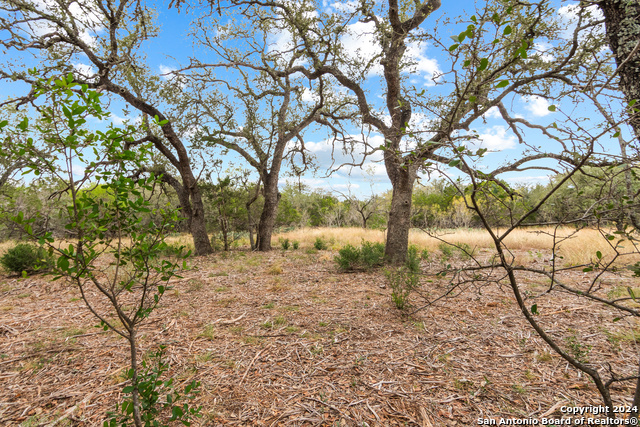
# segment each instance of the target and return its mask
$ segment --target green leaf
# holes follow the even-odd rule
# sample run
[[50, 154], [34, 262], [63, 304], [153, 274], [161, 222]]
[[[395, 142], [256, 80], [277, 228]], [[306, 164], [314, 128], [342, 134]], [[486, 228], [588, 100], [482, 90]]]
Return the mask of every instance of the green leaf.
[[456, 35], [452, 36], [449, 37], [454, 41], [454, 42], [459, 43], [460, 41], [458, 36]]
[[495, 86], [498, 88], [502, 88], [505, 87], [509, 85], [509, 80], [503, 80]]
[[602, 255], [601, 251], [597, 251], [596, 253], [596, 257], [599, 259], [602, 259]]
[[554, 112], [556, 111], [556, 107], [555, 105], [551, 105], [549, 106], [548, 107], [548, 111]]
[[448, 166], [452, 167], [456, 167], [459, 163], [460, 165], [460, 160], [458, 159], [454, 159], [449, 162]]
[[20, 130], [25, 131], [26, 131], [28, 126], [29, 122], [27, 117], [26, 117], [17, 125]]
[[536, 315], [539, 314], [537, 306], [537, 304], [533, 304], [531, 308], [531, 310], [532, 314]]
[[478, 71], [481, 71], [487, 68], [488, 64], [488, 59], [486, 58], [482, 58], [480, 62], [480, 66], [478, 67]]
[[449, 47], [449, 51], [451, 52], [455, 50], [459, 47], [459, 44], [455, 44]]
[[620, 131], [619, 131], [615, 133], [614, 133], [613, 137], [616, 138], [620, 136]]
[[511, 34], [512, 30], [512, 27], [509, 25], [508, 25], [504, 28], [503, 33], [503, 35], [507, 35]]
[[174, 406], [172, 409], [172, 419], [174, 420], [179, 418], [183, 416], [184, 414], [183, 409], [177, 406]]
[[636, 301], [636, 297], [634, 292], [632, 288], [627, 286], [627, 289], [628, 293], [633, 300]]
[[469, 98], [469, 102], [474, 103], [476, 102], [477, 98], [476, 96], [470, 96]]
[[63, 255], [58, 258], [57, 265], [61, 270], [65, 271], [69, 269], [69, 264], [70, 266], [69, 259], [65, 256]]
[[637, 102], [638, 100], [636, 99], [631, 100], [628, 104], [629, 108], [630, 107], [634, 106]]

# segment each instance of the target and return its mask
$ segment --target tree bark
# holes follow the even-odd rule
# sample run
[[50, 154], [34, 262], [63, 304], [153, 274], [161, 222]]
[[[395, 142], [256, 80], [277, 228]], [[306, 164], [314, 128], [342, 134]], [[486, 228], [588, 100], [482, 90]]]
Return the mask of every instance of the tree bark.
[[199, 187], [195, 185], [189, 190], [182, 183], [163, 168], [154, 170], [155, 174], [162, 175], [162, 181], [170, 185], [176, 192], [181, 209], [181, 213], [187, 221], [187, 226], [193, 238], [194, 244], [195, 255], [205, 255], [213, 252], [206, 228], [203, 202]]
[[271, 251], [271, 240], [277, 214], [277, 210], [280, 198], [278, 190], [278, 182], [279, 168], [275, 173], [272, 167], [272, 171], [264, 180], [264, 206], [261, 215], [258, 227], [257, 240], [257, 247], [259, 251]]
[[396, 264], [400, 264], [405, 261], [408, 248], [409, 233], [411, 226], [411, 209], [413, 189], [417, 174], [414, 167], [407, 167], [405, 168], [394, 166], [390, 175], [393, 190], [391, 207], [389, 213], [385, 251], [385, 260], [389, 263]]
[[[636, 100], [640, 103], [640, 50], [637, 46], [640, 40], [640, 2], [636, 0], [602, 0], [597, 3], [605, 17], [606, 33], [610, 48], [614, 54], [620, 78], [620, 89], [624, 93], [627, 103]], [[640, 142], [640, 113], [631, 113], [630, 124], [634, 131], [636, 137]], [[640, 104], [636, 104], [633, 108], [640, 108]]]

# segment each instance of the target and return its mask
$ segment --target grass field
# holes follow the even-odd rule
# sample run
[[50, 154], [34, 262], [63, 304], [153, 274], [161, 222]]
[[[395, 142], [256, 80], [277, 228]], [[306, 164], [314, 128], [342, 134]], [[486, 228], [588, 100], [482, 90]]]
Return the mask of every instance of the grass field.
[[[514, 230], [504, 241], [507, 250], [526, 251], [531, 258], [550, 257], [555, 235], [556, 249], [564, 265], [580, 265], [595, 261], [596, 251], [602, 252], [604, 261], [612, 258], [615, 254], [614, 247], [619, 240], [608, 241], [605, 236], [605, 232], [592, 229], [577, 230], [572, 228], [531, 228]], [[386, 236], [385, 232], [380, 230], [353, 228], [305, 228], [274, 234], [271, 246], [279, 250], [281, 241], [288, 238], [291, 243], [298, 242], [301, 249], [313, 248], [316, 239], [320, 239], [327, 244], [328, 249], [337, 250], [347, 244], [358, 245], [363, 241], [378, 242], [384, 243]], [[478, 229], [462, 229], [440, 230], [434, 236], [417, 229], [412, 229], [410, 233], [410, 244], [415, 245], [421, 250], [425, 249], [434, 254], [438, 253], [443, 242], [467, 245], [472, 249], [494, 250], [493, 241], [486, 231]], [[619, 253], [629, 253], [619, 258], [616, 265], [628, 265], [640, 260], [639, 249], [635, 249], [629, 241], [618, 243]], [[166, 242], [173, 245], [184, 246], [188, 249], [193, 249], [192, 237], [186, 233], [169, 237]], [[0, 256], [16, 243], [12, 241], [0, 242]], [[248, 249], [249, 245], [248, 239], [244, 238], [237, 241], [235, 247], [239, 249]]]
[[[596, 251], [600, 251], [605, 259], [611, 259], [615, 253], [613, 246], [615, 242], [609, 242], [602, 232], [594, 229], [584, 229], [577, 231], [572, 228], [554, 229], [550, 228], [531, 228], [515, 230], [503, 241], [509, 250], [529, 251], [531, 256], [550, 256], [555, 237], [557, 251], [566, 265], [581, 265], [594, 261]], [[384, 242], [386, 237], [384, 231], [358, 228], [305, 228], [275, 235], [272, 244], [277, 248], [279, 239], [287, 239], [299, 242], [302, 248], [313, 247], [314, 242], [318, 237], [328, 242], [331, 249], [338, 249], [347, 244], [358, 245], [361, 241]], [[454, 244], [465, 244], [472, 248], [494, 250], [494, 243], [487, 231], [476, 229], [464, 229], [442, 230], [434, 237], [421, 230], [413, 229], [410, 234], [410, 244], [416, 245], [420, 250], [425, 249], [436, 254], [443, 241]], [[625, 264], [636, 262], [640, 257], [636, 255], [622, 257], [619, 262]], [[633, 252], [633, 247], [628, 241], [618, 246], [619, 252]]]

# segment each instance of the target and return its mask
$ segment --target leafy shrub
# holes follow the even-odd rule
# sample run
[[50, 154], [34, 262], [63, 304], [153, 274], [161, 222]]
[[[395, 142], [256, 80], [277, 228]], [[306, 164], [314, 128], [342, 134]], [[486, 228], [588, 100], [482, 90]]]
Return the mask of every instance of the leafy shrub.
[[387, 271], [386, 275], [392, 290], [391, 297], [393, 302], [398, 309], [403, 310], [409, 307], [409, 297], [412, 291], [416, 289], [419, 285], [419, 276], [417, 272], [412, 270], [408, 265], [393, 270]]
[[382, 265], [384, 257], [384, 245], [381, 243], [375, 243], [363, 241], [360, 248], [355, 247], [349, 244], [340, 249], [335, 259], [341, 270], [346, 271], [358, 269], [370, 269], [374, 267]]
[[430, 258], [430, 253], [428, 249], [423, 249], [421, 253], [421, 259], [427, 262], [429, 262]]
[[224, 243], [220, 238], [218, 235], [215, 234], [211, 237], [210, 242], [212, 247], [215, 252], [223, 251], [224, 249]]
[[295, 250], [299, 249], [299, 243], [298, 241], [294, 241], [292, 244], [293, 249]]
[[361, 245], [361, 263], [368, 269], [378, 266], [383, 265], [384, 255], [384, 244], [380, 243], [374, 243], [366, 241], [363, 241]]
[[188, 401], [194, 398], [200, 383], [195, 380], [185, 386], [182, 393], [176, 392], [173, 378], [164, 381], [160, 379], [170, 366], [164, 360], [164, 346], [161, 346], [159, 351], [151, 355], [149, 362], [142, 361], [142, 370], [134, 381], [132, 368], [127, 371], [127, 377], [131, 380], [132, 384], [125, 387], [122, 392], [129, 396], [116, 406], [116, 412], [107, 412], [107, 419], [104, 423], [105, 427], [124, 425], [129, 425], [133, 423], [133, 401], [131, 397], [134, 388], [138, 389], [141, 410], [140, 415], [145, 426], [165, 426], [156, 420], [164, 412], [171, 412], [171, 417], [167, 420], [170, 422], [177, 421], [189, 426], [194, 417], [201, 417], [201, 407], [190, 407]]
[[280, 245], [283, 250], [287, 250], [291, 247], [291, 243], [289, 239], [287, 238], [283, 239], [279, 239], [279, 241]]
[[53, 265], [53, 259], [44, 248], [35, 246], [30, 244], [20, 243], [7, 251], [0, 259], [0, 263], [6, 270], [20, 274], [24, 271], [30, 273], [39, 270], [45, 270]]
[[315, 240], [314, 244], [314, 248], [318, 250], [324, 250], [328, 249], [328, 245], [326, 241], [322, 238], [321, 237], [317, 237]]
[[164, 242], [159, 247], [161, 256], [170, 257], [176, 257], [185, 258], [189, 256], [193, 253], [192, 249], [188, 248], [188, 247], [177, 242], [175, 243], [168, 243]]
[[459, 243], [456, 243], [457, 248], [456, 248], [459, 252], [461, 257], [465, 259], [470, 258], [472, 257], [475, 251], [475, 248], [471, 248], [471, 246], [470, 245], [466, 243], [462, 243], [458, 242]]
[[410, 245], [407, 252], [407, 257], [405, 265], [411, 271], [416, 273], [420, 271], [420, 258], [418, 254], [418, 248], [414, 245]]
[[441, 251], [443, 260], [446, 260], [451, 259], [454, 253], [453, 248], [454, 247], [449, 244], [444, 242], [442, 242], [438, 245], [438, 249]]
[[335, 260], [338, 264], [340, 269], [345, 271], [354, 269], [359, 262], [361, 254], [359, 249], [349, 244], [340, 249], [338, 256], [335, 257]]

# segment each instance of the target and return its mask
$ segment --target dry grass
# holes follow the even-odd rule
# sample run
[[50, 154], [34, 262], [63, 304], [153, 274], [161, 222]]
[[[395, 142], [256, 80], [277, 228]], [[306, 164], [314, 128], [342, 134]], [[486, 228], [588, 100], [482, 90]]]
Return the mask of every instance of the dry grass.
[[[505, 239], [505, 244], [510, 250], [529, 251], [531, 258], [549, 258], [553, 247], [554, 235], [556, 236], [556, 248], [562, 259], [564, 264], [573, 265], [588, 264], [596, 259], [596, 251], [600, 251], [603, 255], [605, 261], [612, 258], [615, 253], [612, 245], [598, 230], [590, 229], [576, 230], [572, 228], [555, 229], [550, 227], [547, 228], [531, 228], [515, 230]], [[349, 243], [356, 245], [363, 240], [374, 242], [384, 242], [386, 237], [385, 231], [357, 228], [305, 228], [275, 235], [273, 239], [286, 238], [299, 241], [302, 248], [312, 248], [316, 238], [321, 238], [329, 243], [329, 248], [335, 250]], [[444, 230], [438, 233], [436, 238], [420, 230], [412, 229], [410, 235], [410, 243], [433, 253], [438, 252], [441, 239], [447, 242], [457, 244], [466, 244], [473, 248], [493, 250], [494, 246], [491, 237], [486, 231], [477, 229], [464, 229]], [[623, 265], [630, 264], [640, 259], [638, 254], [621, 257], [616, 264]], [[631, 252], [633, 248], [628, 242], [618, 246], [621, 252]]]
[[[608, 241], [603, 232], [593, 229], [584, 229], [577, 231], [572, 228], [555, 229], [551, 227], [545, 228], [531, 228], [515, 230], [505, 240], [506, 247], [511, 250], [528, 251], [530, 256], [519, 254], [523, 262], [539, 259], [550, 259], [555, 234], [556, 238], [556, 251], [562, 258], [562, 265], [578, 265], [587, 264], [596, 260], [596, 251], [601, 251], [605, 262], [614, 257], [616, 244], [619, 252], [628, 253], [617, 260], [616, 265], [623, 266], [640, 261], [640, 255], [629, 242]], [[362, 240], [385, 243], [386, 235], [385, 231], [351, 227], [353, 228], [304, 228], [274, 235], [272, 241], [277, 243], [279, 238], [300, 242], [301, 250], [313, 248], [315, 240], [319, 238], [326, 242], [329, 250], [337, 250], [347, 244], [359, 245]], [[432, 253], [437, 253], [442, 240], [455, 244], [465, 244], [474, 249], [494, 250], [493, 241], [487, 232], [479, 229], [462, 229], [442, 230], [434, 237], [421, 230], [412, 229], [410, 233], [410, 244], [415, 245], [421, 250], [426, 249]], [[172, 235], [165, 240], [172, 246], [182, 246], [193, 252], [193, 242], [190, 234]], [[0, 242], [0, 256], [17, 243], [14, 241]], [[248, 248], [248, 241], [238, 241], [240, 248]], [[71, 242], [64, 241], [65, 246]]]

